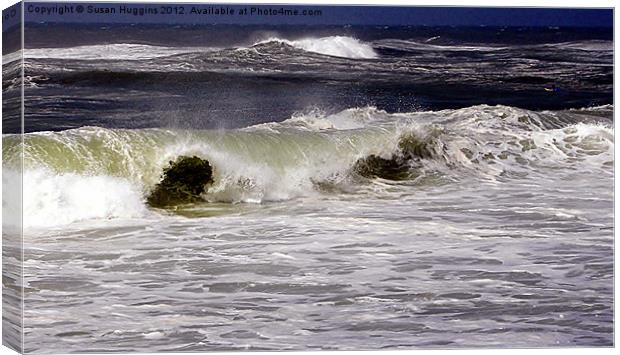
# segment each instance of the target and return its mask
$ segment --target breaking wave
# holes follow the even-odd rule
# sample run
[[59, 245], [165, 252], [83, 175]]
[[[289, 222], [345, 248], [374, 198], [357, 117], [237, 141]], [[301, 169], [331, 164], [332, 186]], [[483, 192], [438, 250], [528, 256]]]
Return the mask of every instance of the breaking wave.
[[43, 59], [48, 58], [63, 59], [86, 60], [130, 60], [135, 61], [155, 58], [187, 53], [216, 50], [214, 48], [202, 47], [171, 47], [124, 43], [112, 44], [90, 45], [62, 48], [40, 48], [24, 49], [24, 58]]
[[[24, 58], [31, 59], [49, 59], [94, 60], [121, 60], [138, 61], [189, 53], [204, 53], [221, 51], [226, 49], [214, 47], [172, 47], [125, 43], [117, 43], [113, 44], [90, 45], [61, 48], [30, 48], [23, 51]], [[378, 58], [377, 54], [371, 45], [350, 37], [342, 36], [329, 36], [331, 37], [311, 38], [292, 40], [282, 39], [275, 37], [255, 43], [252, 47], [259, 45], [272, 44], [284, 44], [304, 51], [342, 58], [361, 59], [369, 59]], [[7, 63], [21, 58], [22, 52], [21, 51], [3, 56], [3, 62]], [[238, 49], [248, 49], [243, 46]]]
[[354, 38], [343, 36], [328, 36], [330, 37], [310, 38], [294, 40], [289, 40], [277, 38], [271, 38], [257, 43], [254, 45], [269, 43], [282, 43], [305, 51], [310, 52], [337, 57], [356, 59], [373, 59], [378, 57], [378, 55], [370, 44], [364, 43]]
[[[552, 174], [562, 170], [587, 169], [595, 173], [613, 174], [613, 154], [614, 138], [610, 106], [576, 110], [537, 112], [503, 106], [480, 105], [462, 109], [391, 114], [373, 107], [355, 108], [329, 115], [316, 110], [298, 114], [283, 122], [262, 124], [241, 129], [227, 130], [108, 129], [96, 127], [86, 127], [58, 132], [37, 132], [24, 135], [24, 225], [32, 227], [56, 225], [91, 219], [131, 218], [151, 213], [145, 204], [146, 196], [161, 179], [162, 169], [179, 156], [197, 156], [209, 161], [214, 168], [214, 182], [203, 196], [206, 202], [257, 203], [355, 190], [355, 186], [365, 186], [391, 179], [392, 173], [407, 172], [408, 183], [423, 181], [426, 176], [440, 176], [446, 181], [469, 179], [491, 179], [500, 182], [504, 179], [522, 178], [530, 174]], [[20, 136], [6, 135], [2, 138], [5, 179], [16, 178], [20, 155]]]

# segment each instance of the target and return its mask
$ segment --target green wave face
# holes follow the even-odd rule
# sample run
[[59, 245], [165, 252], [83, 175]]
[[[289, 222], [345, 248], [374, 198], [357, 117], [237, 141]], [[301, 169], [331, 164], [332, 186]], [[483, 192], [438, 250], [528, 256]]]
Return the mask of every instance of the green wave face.
[[[133, 179], [148, 173], [149, 169], [154, 169], [153, 162], [157, 159], [158, 147], [173, 142], [173, 136], [164, 132], [150, 131], [113, 130], [94, 127], [88, 127], [60, 132], [45, 132], [28, 134], [24, 135], [24, 169], [48, 169], [58, 174], [71, 173], [90, 175], [105, 175], [129, 178]], [[3, 138], [3, 154], [9, 162], [15, 159], [15, 151], [19, 141], [19, 137], [11, 136]]]
[[[158, 182], [163, 168], [172, 160], [181, 155], [196, 155], [213, 162], [220, 177], [242, 171], [262, 170], [277, 174], [289, 174], [296, 169], [323, 170], [332, 166], [331, 172], [353, 164], [357, 158], [372, 153], [378, 154], [393, 149], [397, 139], [390, 139], [392, 132], [378, 128], [326, 133], [297, 131], [278, 132], [268, 130], [204, 131], [148, 129], [140, 130], [108, 129], [93, 126], [60, 132], [31, 133], [24, 136], [24, 166], [25, 170], [45, 168], [58, 174], [71, 173], [86, 175], [104, 175], [125, 178], [148, 187]], [[17, 161], [20, 141], [19, 136], [4, 136], [3, 141], [3, 154], [6, 164], [10, 165]]]

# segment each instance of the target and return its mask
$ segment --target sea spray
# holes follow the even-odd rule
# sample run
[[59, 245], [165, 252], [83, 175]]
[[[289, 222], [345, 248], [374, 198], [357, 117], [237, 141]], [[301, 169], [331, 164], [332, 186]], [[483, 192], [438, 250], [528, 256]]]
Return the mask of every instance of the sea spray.
[[273, 37], [255, 44], [256, 45], [272, 43], [279, 43], [294, 47], [305, 51], [337, 57], [356, 59], [376, 59], [378, 55], [371, 45], [350, 37], [342, 36], [329, 36], [331, 37], [311, 38], [305, 38], [294, 40], [290, 40]]
[[99, 220], [137, 218], [142, 217], [148, 214], [140, 189], [126, 179], [104, 175], [89, 176], [72, 173], [66, 173], [56, 174], [46, 169], [26, 170], [23, 176], [23, 221], [24, 227], [33, 227], [37, 228], [68, 224], [72, 222], [95, 219]]

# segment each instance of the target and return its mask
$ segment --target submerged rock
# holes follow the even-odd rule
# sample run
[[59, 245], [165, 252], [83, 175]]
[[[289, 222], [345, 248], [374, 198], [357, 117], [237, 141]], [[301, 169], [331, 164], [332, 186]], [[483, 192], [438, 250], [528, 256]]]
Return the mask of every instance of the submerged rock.
[[410, 166], [407, 160], [400, 156], [394, 155], [388, 159], [373, 155], [359, 159], [355, 164], [352, 170], [362, 176], [368, 178], [374, 178], [378, 177], [384, 179], [397, 181], [402, 180], [406, 180], [411, 177], [410, 170]]
[[359, 159], [353, 167], [353, 171], [362, 176], [368, 178], [380, 178], [397, 181], [410, 179], [419, 176], [412, 169], [413, 163], [423, 159], [432, 158], [432, 152], [427, 141], [421, 140], [412, 135], [406, 135], [401, 138], [398, 145], [399, 151], [388, 158], [384, 158], [376, 155], [372, 155]]
[[165, 207], [188, 203], [196, 202], [201, 200], [200, 195], [206, 192], [207, 185], [213, 184], [213, 169], [208, 161], [195, 156], [191, 157], [181, 156], [175, 161], [169, 161], [170, 166], [163, 170], [162, 181], [158, 183], [147, 198], [147, 203], [153, 207]]

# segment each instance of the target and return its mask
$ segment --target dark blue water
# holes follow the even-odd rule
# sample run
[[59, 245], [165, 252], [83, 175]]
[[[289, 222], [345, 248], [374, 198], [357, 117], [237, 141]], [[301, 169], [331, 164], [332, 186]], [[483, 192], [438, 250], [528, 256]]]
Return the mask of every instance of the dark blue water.
[[[27, 131], [68, 129], [87, 125], [134, 128], [158, 127], [209, 128], [232, 128], [287, 119], [295, 112], [319, 108], [331, 114], [352, 107], [374, 106], [389, 112], [405, 112], [467, 107], [478, 104], [498, 104], [535, 110], [578, 108], [612, 103], [612, 35], [610, 29], [506, 28], [363, 27], [210, 26], [186, 27], [88, 25], [90, 26], [49, 25], [28, 25], [25, 32], [26, 57], [25, 62]], [[356, 39], [359, 45], [368, 46], [375, 53], [374, 57], [337, 56], [321, 53], [321, 46], [331, 47], [335, 43], [314, 43], [317, 53], [282, 42], [263, 43], [268, 39], [288, 40], [334, 38], [334, 36]], [[102, 45], [114, 47], [120, 44], [141, 45], [142, 57], [106, 58]], [[167, 47], [169, 55], [148, 56], [148, 52]], [[5, 132], [15, 132], [19, 127], [5, 120]], [[74, 51], [72, 55], [57, 55], [62, 48]], [[37, 50], [36, 58], [27, 54]], [[103, 53], [95, 59], [91, 53]]]

